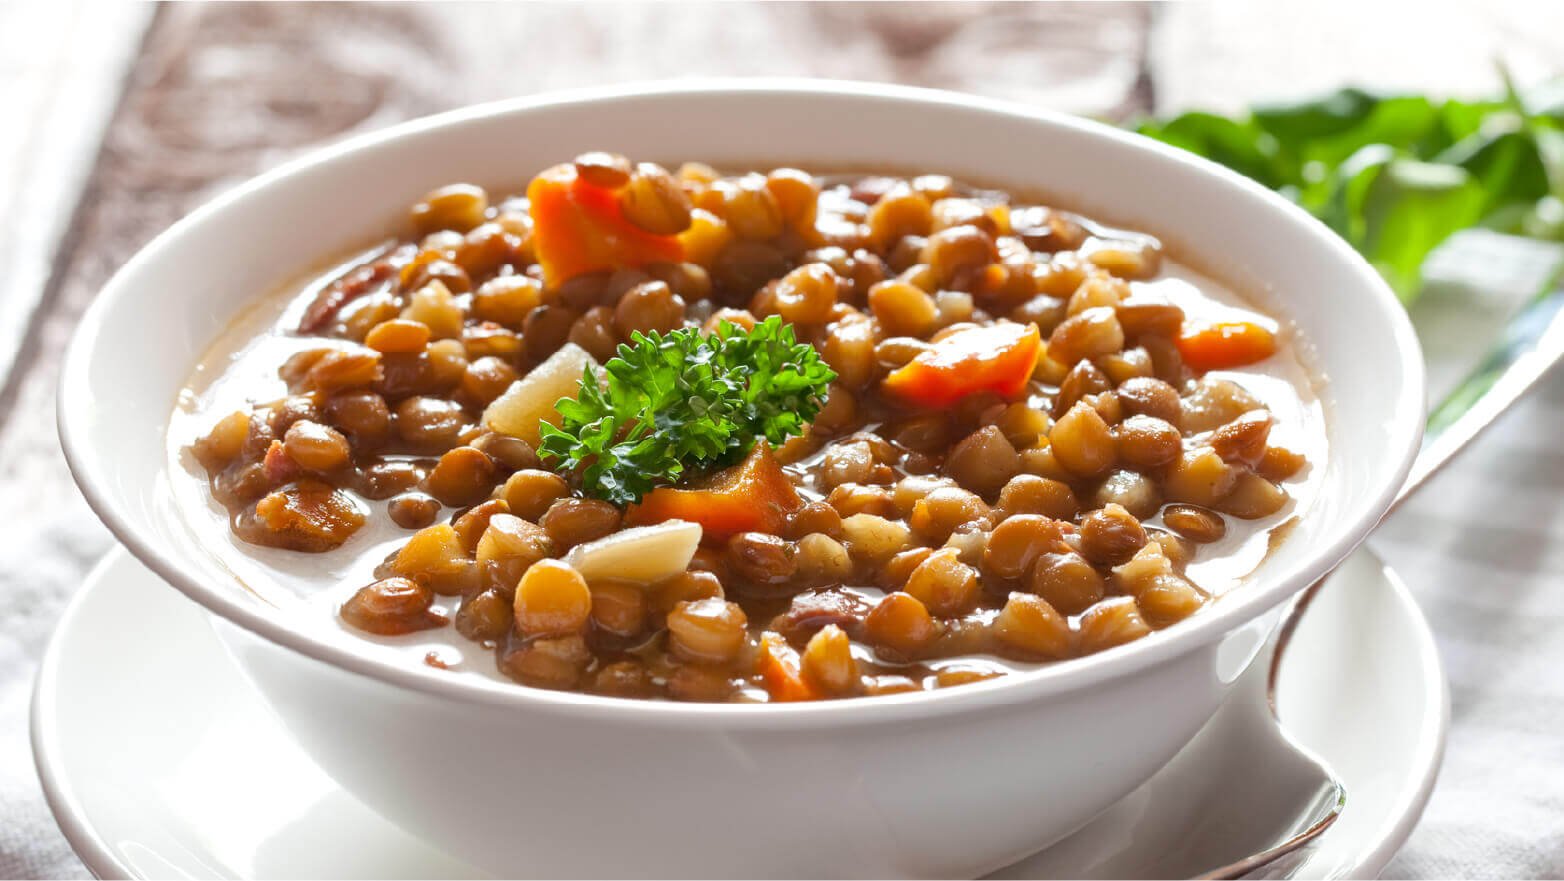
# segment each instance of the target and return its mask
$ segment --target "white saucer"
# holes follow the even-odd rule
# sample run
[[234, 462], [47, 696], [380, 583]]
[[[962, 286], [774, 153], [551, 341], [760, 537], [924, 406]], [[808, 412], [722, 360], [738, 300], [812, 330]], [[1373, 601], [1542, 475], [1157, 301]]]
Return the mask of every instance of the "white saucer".
[[[101, 878], [479, 877], [475, 870], [400, 831], [345, 794], [297, 749], [219, 646], [203, 612], [119, 549], [100, 562], [66, 612], [42, 662], [33, 705], [32, 740], [43, 789], [64, 833], [90, 870]], [[1406, 839], [1424, 806], [1439, 767], [1448, 717], [1447, 687], [1426, 622], [1400, 581], [1366, 550], [1348, 560], [1312, 605], [1282, 660], [1276, 694], [1279, 715], [1295, 740], [1332, 766], [1349, 794], [1336, 823], [1284, 867], [1288, 877], [1315, 878], [1376, 876]], [[1209, 839], [1221, 829], [1220, 807], [1243, 782], [1217, 768], [1194, 774], [1160, 775], [1075, 836], [1000, 873], [1004, 877], [1159, 877], [1200, 871], [1188, 852], [1170, 855], [1168, 841]]]

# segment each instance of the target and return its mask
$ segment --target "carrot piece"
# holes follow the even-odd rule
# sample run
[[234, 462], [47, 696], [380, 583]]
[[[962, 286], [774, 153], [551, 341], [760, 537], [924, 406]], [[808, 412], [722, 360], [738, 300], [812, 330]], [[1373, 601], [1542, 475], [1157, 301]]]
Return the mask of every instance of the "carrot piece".
[[703, 542], [720, 543], [740, 532], [759, 531], [778, 534], [784, 530], [788, 513], [802, 506], [802, 501], [777, 462], [768, 444], [761, 439], [743, 462], [713, 475], [701, 486], [686, 488], [665, 487], [654, 490], [627, 511], [626, 522], [630, 525], [644, 525], [677, 519], [699, 523], [703, 529]]
[[1216, 323], [1186, 330], [1176, 339], [1176, 345], [1185, 363], [1195, 370], [1204, 371], [1235, 368], [1259, 362], [1273, 355], [1277, 346], [1275, 336], [1271, 331], [1261, 325], [1245, 321]]
[[948, 406], [975, 392], [992, 391], [1006, 397], [1016, 396], [1026, 387], [1041, 352], [1039, 328], [1034, 324], [1004, 323], [962, 330], [943, 339], [885, 378], [883, 389], [908, 403], [934, 408]]
[[538, 262], [543, 267], [545, 285], [555, 287], [572, 277], [588, 273], [643, 266], [651, 263], [683, 261], [683, 248], [677, 236], [659, 236], [636, 227], [623, 217], [616, 190], [594, 185], [577, 175], [573, 163], [551, 167], [538, 175], [528, 185], [529, 212], [533, 221], [533, 240]]
[[267, 478], [277, 484], [284, 483], [293, 479], [301, 474], [301, 469], [286, 452], [284, 442], [274, 439], [270, 444], [263, 459], [263, 471]]
[[815, 688], [802, 676], [800, 657], [779, 634], [768, 632], [762, 635], [757, 656], [756, 668], [766, 689], [774, 701], [789, 702], [812, 700], [818, 697]]

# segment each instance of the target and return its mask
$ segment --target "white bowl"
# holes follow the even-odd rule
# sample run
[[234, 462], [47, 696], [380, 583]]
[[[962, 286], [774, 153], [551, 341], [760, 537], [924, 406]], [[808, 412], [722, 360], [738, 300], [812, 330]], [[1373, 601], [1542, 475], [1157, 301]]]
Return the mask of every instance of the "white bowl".
[[[444, 114], [343, 143], [262, 176], [193, 213], [146, 247], [112, 280], [85, 316], [65, 363], [59, 399], [60, 436], [77, 481], [98, 515], [143, 562], [218, 617], [220, 634], [290, 730], [327, 772], [381, 814], [466, 860], [505, 875], [965, 876], [998, 868], [1071, 832], [1147, 779], [1200, 729], [1273, 627], [1279, 605], [1341, 561], [1383, 515], [1409, 467], [1420, 436], [1423, 380], [1418, 345], [1403, 311], [1376, 273], [1331, 232], [1285, 200], [1214, 165], [1104, 125], [968, 96], [864, 84], [746, 81], [615, 88], [516, 100]], [[1323, 378], [1330, 450], [1318, 500], [1247, 582], [1188, 621], [1126, 646], [1022, 675], [941, 692], [799, 705], [684, 705], [542, 691], [386, 659], [314, 607], [272, 604], [247, 591], [197, 542], [174, 508], [165, 450], [166, 417], [199, 354], [250, 301], [310, 265], [362, 245], [428, 189], [455, 179], [518, 186], [540, 168], [592, 148], [652, 159], [925, 170], [1051, 194], [1058, 204], [1162, 236], [1172, 250], [1254, 294], [1297, 325]]]

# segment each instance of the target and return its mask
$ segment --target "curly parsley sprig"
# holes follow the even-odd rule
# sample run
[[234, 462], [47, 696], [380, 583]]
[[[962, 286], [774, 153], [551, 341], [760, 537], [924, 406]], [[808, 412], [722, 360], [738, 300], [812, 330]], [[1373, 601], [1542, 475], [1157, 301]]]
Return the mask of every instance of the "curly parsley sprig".
[[694, 328], [634, 335], [603, 368], [603, 381], [589, 369], [584, 372], [576, 399], [562, 399], [555, 404], [562, 418], [560, 427], [542, 424], [540, 452], [557, 471], [579, 471], [584, 493], [621, 505], [635, 502], [656, 486], [676, 483], [685, 476], [737, 462], [759, 438], [776, 445], [801, 432], [819, 411], [835, 374], [810, 344], [797, 342], [792, 327], [772, 316], [748, 331], [725, 321], [709, 336]]

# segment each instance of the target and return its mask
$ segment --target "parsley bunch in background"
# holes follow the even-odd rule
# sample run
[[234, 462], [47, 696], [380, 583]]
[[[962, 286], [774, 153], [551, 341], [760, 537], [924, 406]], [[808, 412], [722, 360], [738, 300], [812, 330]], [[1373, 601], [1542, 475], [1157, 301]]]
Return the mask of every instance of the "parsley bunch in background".
[[684, 477], [737, 462], [760, 439], [775, 445], [801, 432], [819, 411], [834, 375], [811, 345], [797, 342], [792, 328], [774, 315], [748, 331], [725, 322], [709, 337], [696, 328], [634, 335], [603, 368], [603, 382], [588, 369], [583, 377], [576, 400], [562, 399], [556, 406], [562, 417], [560, 428], [542, 424], [540, 452], [559, 470], [580, 470], [584, 493], [621, 505], [635, 502], [656, 486], [676, 483]]
[[1454, 232], [1479, 226], [1515, 235], [1564, 241], [1564, 80], [1522, 96], [1506, 79], [1506, 95], [1492, 100], [1433, 99], [1418, 95], [1377, 95], [1354, 87], [1301, 103], [1259, 105], [1233, 117], [1197, 111], [1138, 123], [1138, 132], [1209, 158], [1286, 195], [1331, 226], [1375, 266], [1405, 302], [1417, 296], [1424, 258]]

